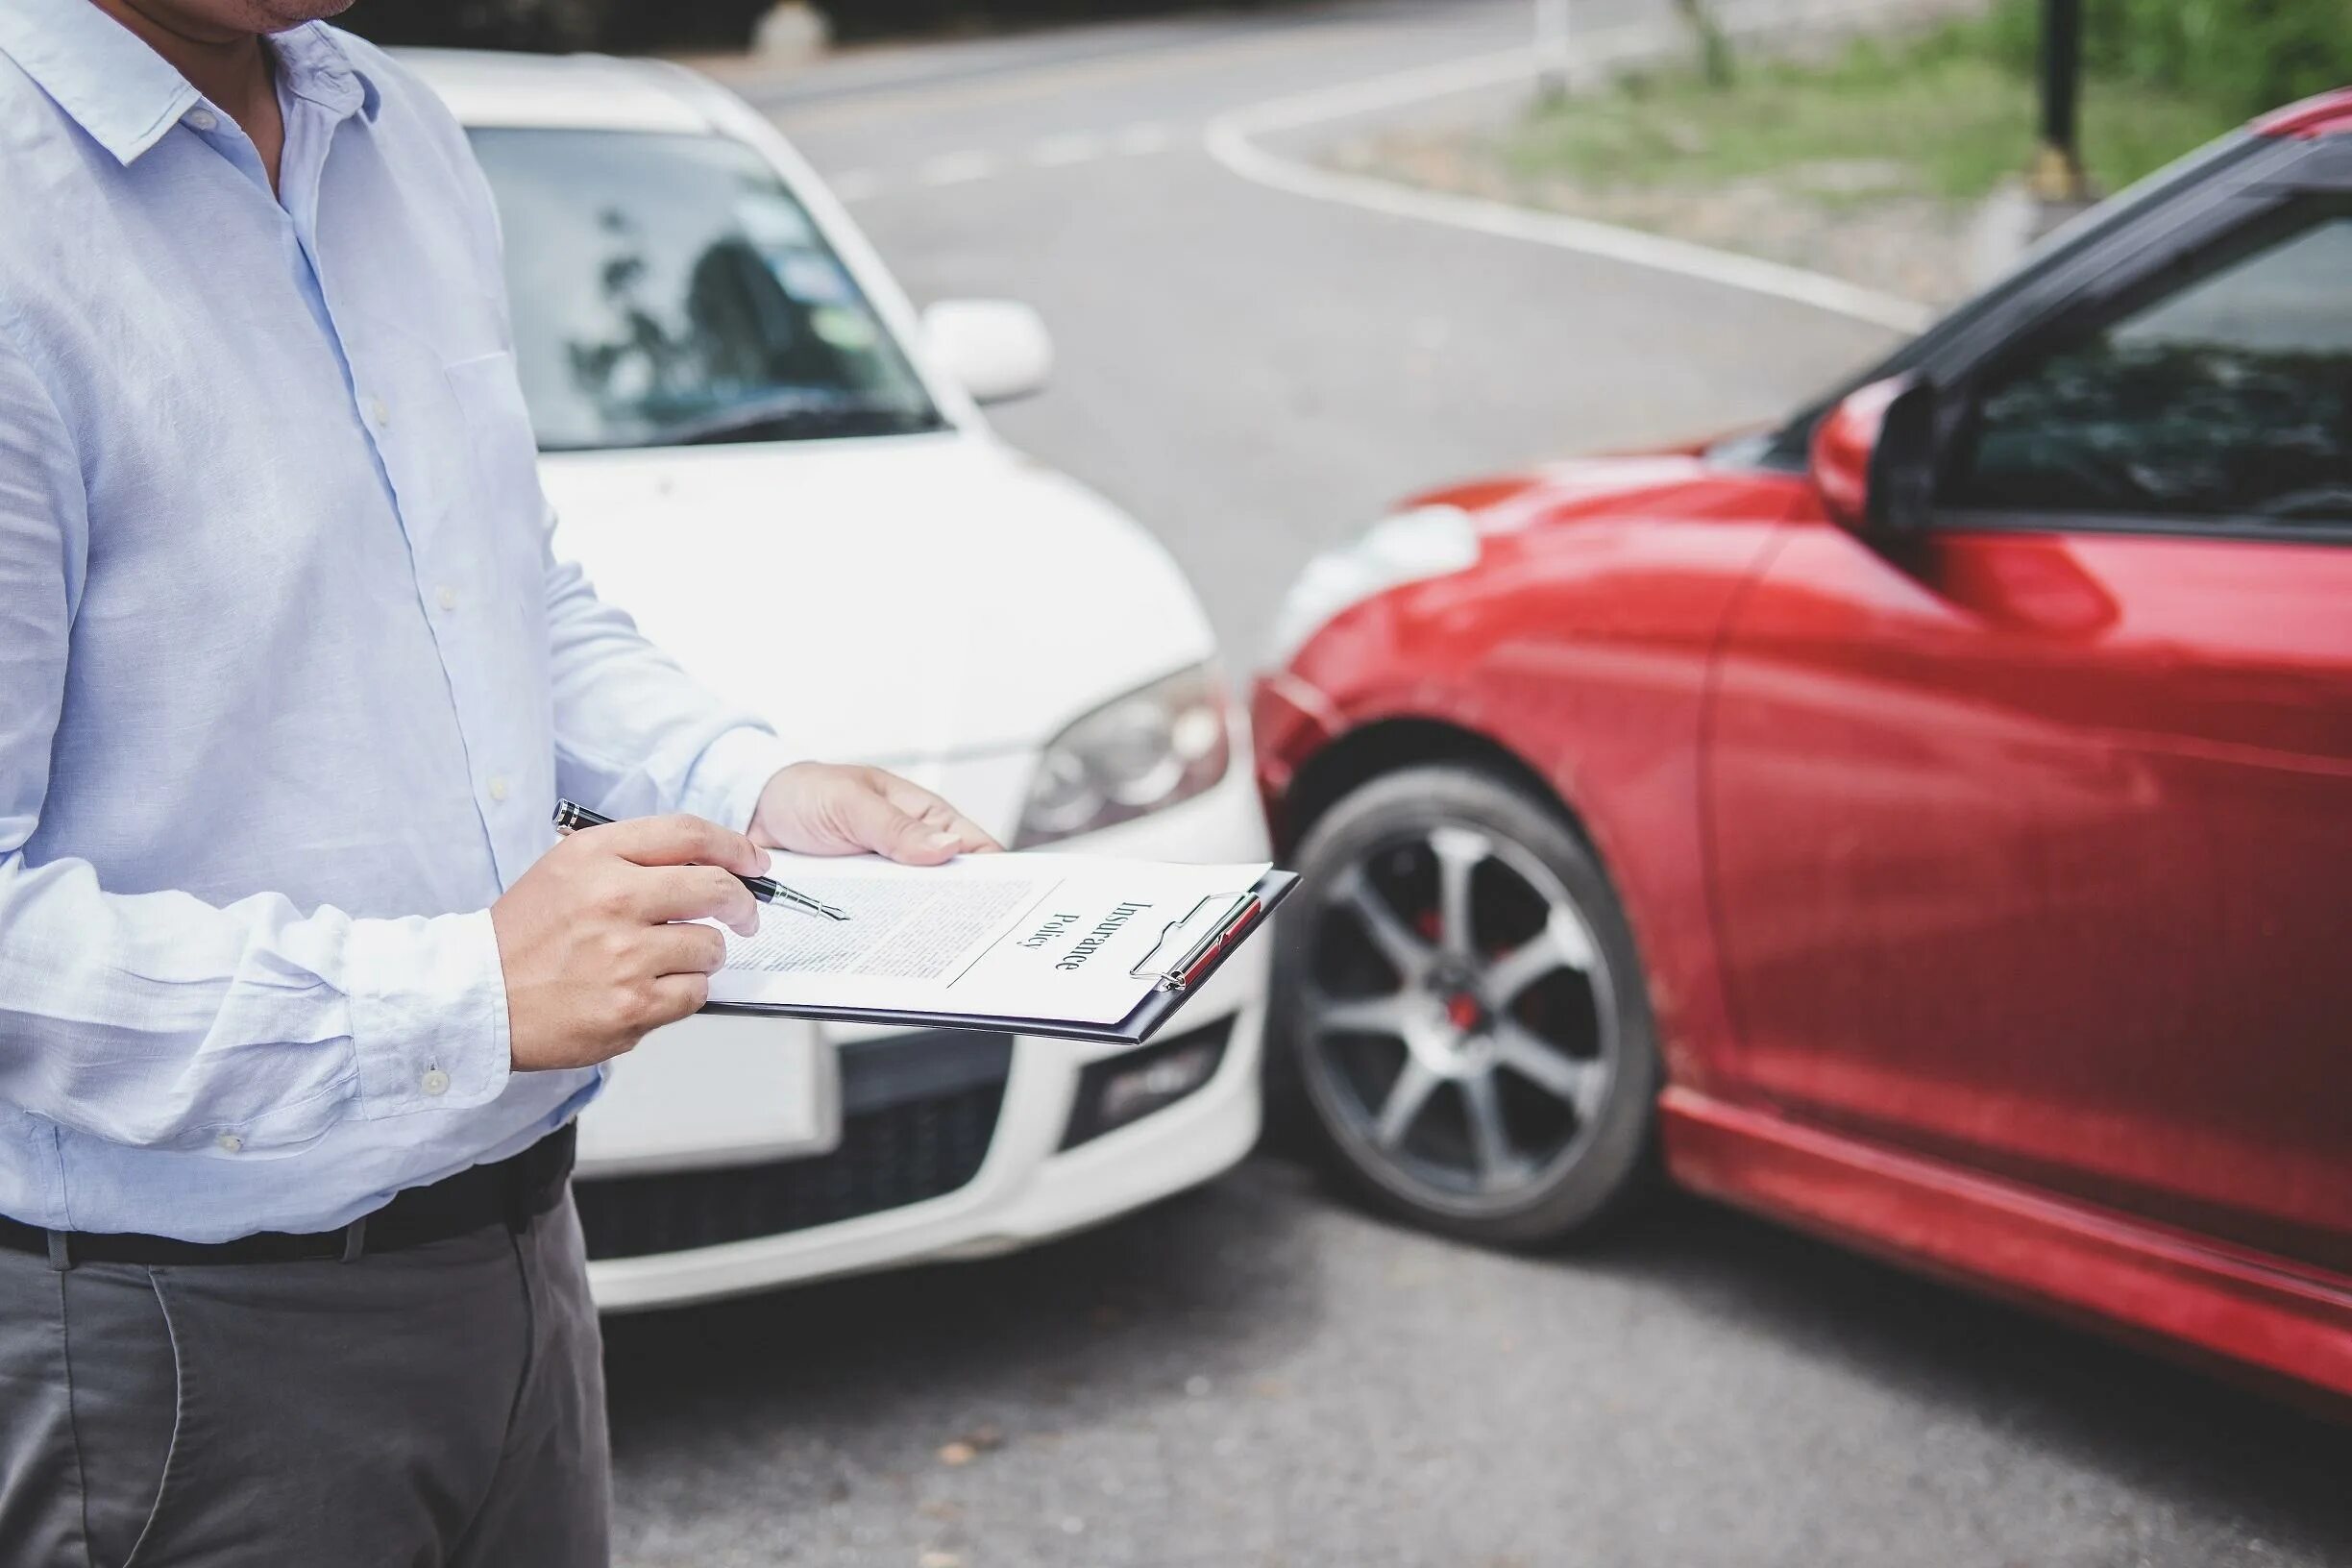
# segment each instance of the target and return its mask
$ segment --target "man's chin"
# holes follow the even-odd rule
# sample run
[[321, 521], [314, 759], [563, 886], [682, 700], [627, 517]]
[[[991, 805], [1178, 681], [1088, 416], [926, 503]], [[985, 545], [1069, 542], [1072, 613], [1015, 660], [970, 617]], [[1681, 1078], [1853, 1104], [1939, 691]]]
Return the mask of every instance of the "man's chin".
[[310, 21], [328, 19], [339, 15], [350, 9], [355, 0], [257, 0], [257, 7], [267, 18], [266, 32], [282, 32]]

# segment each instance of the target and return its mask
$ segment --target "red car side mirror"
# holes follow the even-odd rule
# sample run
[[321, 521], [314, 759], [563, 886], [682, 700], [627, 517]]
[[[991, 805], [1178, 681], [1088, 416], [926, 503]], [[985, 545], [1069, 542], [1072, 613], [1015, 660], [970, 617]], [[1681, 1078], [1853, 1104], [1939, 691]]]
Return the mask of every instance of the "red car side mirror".
[[1903, 531], [1918, 526], [1925, 505], [1926, 451], [1932, 427], [1932, 396], [1926, 384], [1908, 375], [1868, 383], [1834, 404], [1816, 426], [1809, 455], [1809, 473], [1826, 515], [1841, 527], [1859, 534]]
[[1871, 525], [1872, 477], [1887, 409], [1910, 385], [1907, 377], [1871, 382], [1851, 393], [1831, 407], [1817, 425], [1810, 448], [1809, 472], [1825, 514], [1840, 527], [1854, 532], [1865, 532]]

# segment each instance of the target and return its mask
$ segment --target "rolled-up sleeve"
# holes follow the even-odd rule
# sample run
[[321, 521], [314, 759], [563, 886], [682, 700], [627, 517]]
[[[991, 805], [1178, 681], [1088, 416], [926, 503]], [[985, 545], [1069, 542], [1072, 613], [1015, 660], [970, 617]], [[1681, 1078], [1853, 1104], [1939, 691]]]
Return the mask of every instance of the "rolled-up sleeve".
[[502, 1092], [509, 1067], [504, 987], [495, 937], [485, 913], [405, 920], [358, 919], [328, 907], [304, 915], [288, 899], [265, 893], [219, 907], [184, 893], [110, 893], [87, 862], [67, 858], [34, 865], [25, 853], [41, 819], [65, 692], [72, 622], [87, 557], [87, 514], [75, 443], [39, 380], [0, 331], [0, 1101], [86, 1135], [128, 1145], [255, 1155], [292, 1152], [323, 1136], [336, 1121], [481, 1105]]

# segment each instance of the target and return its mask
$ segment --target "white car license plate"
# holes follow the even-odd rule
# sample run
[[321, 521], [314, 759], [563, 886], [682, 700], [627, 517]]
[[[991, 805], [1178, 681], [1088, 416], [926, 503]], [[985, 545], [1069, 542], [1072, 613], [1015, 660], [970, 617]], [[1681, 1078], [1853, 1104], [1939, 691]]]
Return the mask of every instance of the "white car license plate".
[[805, 1019], [701, 1014], [656, 1032], [612, 1064], [606, 1090], [580, 1119], [580, 1164], [600, 1172], [743, 1164], [826, 1153], [839, 1145], [842, 1115], [838, 1056], [833, 1046]]

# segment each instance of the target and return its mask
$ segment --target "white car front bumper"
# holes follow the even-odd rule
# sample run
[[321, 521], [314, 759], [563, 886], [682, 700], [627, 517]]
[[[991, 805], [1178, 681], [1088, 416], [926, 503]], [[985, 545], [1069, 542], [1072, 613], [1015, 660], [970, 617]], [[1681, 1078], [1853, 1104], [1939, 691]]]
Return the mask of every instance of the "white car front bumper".
[[[943, 1042], [847, 1028], [836, 1032], [851, 1111], [834, 1153], [795, 1160], [760, 1156], [754, 1148], [676, 1146], [674, 1158], [650, 1160], [600, 1134], [600, 1115], [618, 1126], [629, 1110], [593, 1106], [583, 1118], [578, 1197], [591, 1240], [591, 1283], [603, 1310], [640, 1310], [767, 1288], [789, 1283], [938, 1259], [971, 1257], [1014, 1249], [1097, 1223], [1208, 1180], [1237, 1163], [1255, 1142], [1261, 1121], [1259, 1061], [1267, 986], [1267, 954], [1262, 942], [1243, 947], [1145, 1050], [1222, 1038], [1222, 1055], [1210, 1081], [1162, 1110], [1065, 1149], [1085, 1066], [1133, 1048], [1013, 1036], [1003, 1070], [930, 1092], [876, 1081], [904, 1075], [882, 1060], [921, 1057], [933, 1069], [1005, 1060], [1005, 1037], [951, 1037]], [[1207, 861], [1265, 859], [1268, 850], [1261, 805], [1246, 767], [1237, 765], [1218, 787], [1190, 803], [1067, 845], [1071, 850]], [[712, 1071], [694, 1046], [700, 1018], [666, 1030], [642, 1066], [632, 1061], [608, 1095], [660, 1096], [663, 1116], [694, 1127], [699, 1101], [713, 1125], [740, 1124], [737, 1103], [759, 1090], [755, 1052], [738, 1071]], [[733, 1238], [702, 1245], [715, 1227]]]

